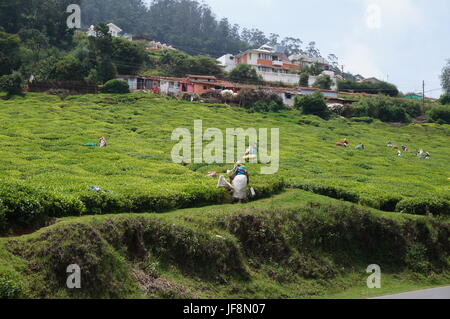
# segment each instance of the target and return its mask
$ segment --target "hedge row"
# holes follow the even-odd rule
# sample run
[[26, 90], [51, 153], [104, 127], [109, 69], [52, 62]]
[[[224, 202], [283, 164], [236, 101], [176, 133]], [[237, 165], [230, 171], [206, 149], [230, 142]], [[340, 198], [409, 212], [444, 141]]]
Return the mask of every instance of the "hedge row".
[[394, 193], [363, 194], [359, 194], [351, 190], [346, 189], [337, 186], [314, 183], [298, 183], [294, 182], [289, 185], [289, 187], [303, 190], [340, 200], [362, 204], [362, 205], [389, 212], [398, 212], [419, 215], [425, 215], [429, 214], [438, 215], [450, 215], [450, 201], [444, 198], [434, 197], [428, 197], [406, 198]]
[[[0, 234], [45, 226], [52, 219], [73, 216], [108, 214], [123, 212], [162, 212], [174, 209], [197, 207], [208, 205], [220, 204], [229, 202], [229, 195], [224, 190], [211, 187], [200, 187], [190, 186], [181, 192], [167, 195], [155, 194], [134, 194], [120, 195], [98, 192], [86, 192], [77, 198], [54, 193], [45, 190], [37, 189], [24, 185], [9, 183], [0, 183]], [[268, 197], [283, 190], [284, 184], [283, 180], [276, 179], [267, 183], [258, 183], [253, 185], [257, 195], [255, 199]]]

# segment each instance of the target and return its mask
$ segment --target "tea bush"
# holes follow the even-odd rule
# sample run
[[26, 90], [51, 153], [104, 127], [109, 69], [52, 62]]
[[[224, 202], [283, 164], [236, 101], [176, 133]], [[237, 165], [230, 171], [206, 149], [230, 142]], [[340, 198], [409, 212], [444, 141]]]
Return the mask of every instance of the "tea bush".
[[410, 198], [404, 199], [398, 203], [396, 207], [396, 211], [404, 213], [423, 215], [429, 214], [430, 213], [436, 215], [450, 215], [450, 201], [443, 199], [444, 198], [433, 197], [423, 198], [419, 197], [417, 198]]

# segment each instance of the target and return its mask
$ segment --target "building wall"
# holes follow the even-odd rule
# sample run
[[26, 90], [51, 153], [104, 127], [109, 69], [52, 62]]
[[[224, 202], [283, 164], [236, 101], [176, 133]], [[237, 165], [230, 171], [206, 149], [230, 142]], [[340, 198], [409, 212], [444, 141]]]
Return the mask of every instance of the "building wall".
[[288, 84], [298, 85], [300, 78], [300, 76], [296, 74], [289, 74], [291, 73], [285, 74], [281, 73], [269, 72], [265, 72], [257, 71], [258, 74], [262, 76], [265, 81], [272, 82], [282, 82]]
[[179, 83], [177, 82], [169, 81], [165, 80], [161, 80], [160, 85], [160, 92], [163, 94], [169, 94], [171, 93], [176, 94], [180, 92], [179, 87]]
[[229, 54], [223, 56], [216, 60], [225, 68], [223, 69], [227, 72], [229, 72], [235, 68], [237, 64], [236, 61], [238, 60], [233, 55]]

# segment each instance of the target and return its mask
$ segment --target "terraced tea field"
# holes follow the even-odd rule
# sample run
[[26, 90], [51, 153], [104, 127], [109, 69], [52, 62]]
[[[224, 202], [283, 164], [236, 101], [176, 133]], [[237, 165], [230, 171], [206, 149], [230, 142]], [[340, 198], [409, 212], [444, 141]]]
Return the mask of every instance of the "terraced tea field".
[[[260, 175], [260, 164], [250, 164], [251, 182], [260, 197], [264, 197], [288, 187], [307, 189], [322, 194], [393, 212], [401, 199], [416, 198], [434, 198], [440, 200], [450, 200], [450, 126], [429, 124], [411, 125], [399, 128], [379, 122], [369, 124], [338, 118], [328, 121], [313, 117], [301, 117], [296, 110], [265, 114], [249, 113], [243, 109], [197, 103], [183, 102], [145, 94], [72, 96], [65, 99], [55, 96], [40, 94], [29, 94], [24, 98], [0, 101], [0, 194], [11, 203], [30, 198], [25, 206], [43, 196], [59, 203], [44, 214], [62, 215], [127, 211], [155, 211], [227, 202], [227, 195], [222, 189], [216, 189], [216, 180], [206, 176], [208, 171], [223, 172], [232, 165], [189, 164], [185, 166], [172, 163], [171, 150], [176, 143], [170, 139], [174, 128], [186, 128], [193, 131], [194, 120], [203, 120], [204, 128], [274, 128], [280, 128], [280, 171], [274, 175]], [[412, 152], [397, 156], [397, 151], [385, 146], [389, 140], [398, 145], [407, 145]], [[105, 148], [83, 146], [88, 142], [96, 142], [99, 135], [105, 135], [110, 144]], [[431, 152], [431, 160], [419, 160], [415, 153], [416, 148]], [[336, 148], [335, 142], [346, 137], [352, 143], [350, 148]], [[99, 195], [89, 190], [92, 185], [110, 192]], [[367, 149], [359, 152], [353, 148], [358, 143], [364, 143]], [[31, 223], [34, 217], [27, 216], [22, 224]]]

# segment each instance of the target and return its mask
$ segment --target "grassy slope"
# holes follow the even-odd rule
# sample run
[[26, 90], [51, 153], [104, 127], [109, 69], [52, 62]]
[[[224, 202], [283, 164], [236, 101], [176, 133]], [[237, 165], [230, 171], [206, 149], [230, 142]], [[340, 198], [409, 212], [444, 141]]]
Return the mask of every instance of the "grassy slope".
[[[216, 183], [205, 177], [205, 172], [212, 169], [224, 170], [226, 166], [212, 166], [200, 168], [199, 173], [171, 163], [170, 153], [174, 143], [170, 139], [173, 129], [180, 127], [193, 129], [193, 120], [203, 119], [205, 127], [217, 127], [222, 129], [230, 127], [279, 127], [281, 132], [281, 167], [279, 175], [294, 183], [308, 181], [340, 185], [375, 199], [381, 193], [399, 194], [403, 196], [414, 196], [428, 194], [439, 194], [448, 198], [450, 192], [449, 167], [450, 150], [448, 143], [450, 132], [449, 126], [413, 125], [402, 128], [396, 128], [380, 123], [369, 125], [340, 120], [325, 122], [317, 120], [317, 125], [299, 125], [296, 112], [282, 112], [278, 114], [249, 114], [240, 109], [215, 108], [184, 102], [177, 102], [141, 95], [114, 97], [104, 95], [71, 97], [64, 101], [54, 96], [31, 94], [26, 98], [0, 102], [0, 173], [5, 178], [24, 181], [28, 184], [55, 190], [64, 194], [79, 195], [94, 184], [119, 194], [140, 193], [153, 193], [164, 194], [182, 191], [194, 186], [211, 188]], [[399, 145], [406, 144], [413, 150], [422, 148], [431, 152], [432, 161], [418, 160], [415, 154], [405, 154], [405, 158], [396, 158], [396, 152], [385, 147], [388, 139]], [[353, 144], [364, 142], [368, 149], [362, 152], [334, 147], [335, 142], [347, 136]], [[108, 149], [89, 148], [81, 146], [86, 142], [95, 142], [99, 135], [106, 135], [111, 145]], [[255, 182], [270, 178], [257, 176], [260, 168], [250, 164], [251, 174], [256, 175]]]
[[[340, 254], [347, 254], [346, 250], [322, 251], [320, 243], [312, 252], [312, 259], [307, 258], [302, 265], [302, 271], [311, 271], [313, 278], [298, 275], [290, 269], [290, 265], [284, 257], [279, 260], [266, 257], [262, 259], [245, 254], [245, 241], [217, 224], [218, 220], [231, 218], [237, 214], [256, 214], [261, 208], [268, 212], [272, 210], [295, 209], [303, 210], [312, 202], [322, 205], [335, 205], [336, 209], [343, 206], [349, 208], [355, 206], [299, 190], [291, 190], [281, 195], [243, 205], [227, 205], [180, 210], [164, 214], [132, 214], [93, 216], [60, 219], [56, 224], [30, 235], [0, 240], [0, 271], [23, 281], [25, 297], [157, 297], [172, 298], [185, 297], [220, 298], [363, 298], [423, 288], [434, 287], [447, 284], [450, 279], [450, 273], [439, 271], [417, 271], [404, 266], [390, 264], [389, 258], [379, 262], [371, 251], [369, 261], [362, 256], [350, 254], [348, 258], [355, 258], [349, 263], [340, 261]], [[128, 232], [145, 219], [158, 225], [151, 233], [160, 229], [164, 237], [157, 248], [155, 243], [146, 246], [149, 254], [142, 258], [130, 255], [130, 247], [114, 238], [122, 231], [135, 241], [134, 232]], [[98, 293], [85, 290], [79, 295], [64, 289], [64, 268], [69, 261], [82, 264], [84, 284], [94, 282], [99, 289]], [[367, 289], [365, 269], [370, 262], [376, 262], [383, 266], [382, 289], [378, 290]], [[400, 225], [409, 221], [428, 222], [427, 217], [388, 213], [373, 210], [369, 213], [385, 224], [389, 219]], [[230, 254], [216, 266], [214, 260], [223, 258], [217, 247], [223, 240], [227, 243], [221, 250], [226, 251], [226, 247], [239, 247], [239, 255]], [[321, 271], [326, 272], [329, 262], [339, 269], [335, 275], [321, 277]], [[146, 294], [137, 288], [138, 282], [149, 283], [154, 290]], [[239, 274], [218, 269], [222, 264], [239, 267]], [[263, 247], [274, 243], [272, 238], [263, 236], [259, 238]], [[178, 246], [184, 244], [170, 244], [172, 236], [178, 236], [188, 246]], [[172, 247], [182, 250], [190, 250], [181, 256], [173, 255]], [[140, 282], [131, 274], [136, 270], [140, 271]], [[213, 269], [201, 268], [206, 264], [214, 264]], [[109, 266], [102, 265], [100, 260], [106, 260]], [[241, 273], [246, 273], [249, 278], [241, 278]], [[376, 242], [384, 238], [368, 238]], [[324, 234], [321, 240], [326, 240], [329, 235]], [[150, 240], [144, 234], [144, 241]], [[142, 278], [144, 273], [151, 276]], [[266, 232], [274, 231], [266, 227]], [[309, 232], [303, 230], [304, 237]], [[226, 239], [218, 239], [218, 234]]]
[[[278, 114], [249, 114], [241, 110], [172, 101], [141, 95], [118, 97], [104, 95], [72, 97], [62, 102], [58, 97], [31, 93], [27, 98], [0, 102], [0, 171], [3, 178], [53, 190], [60, 194], [77, 197], [86, 192], [89, 186], [96, 185], [119, 194], [151, 193], [162, 194], [181, 192], [192, 187], [214, 188], [215, 182], [204, 176], [211, 169], [224, 170], [226, 166], [203, 166], [197, 171], [170, 163], [171, 133], [175, 127], [192, 128], [194, 119], [203, 119], [205, 127], [279, 127], [281, 132], [281, 169], [279, 174], [292, 183], [310, 181], [340, 185], [369, 197], [377, 197], [381, 193], [393, 193], [408, 196], [434, 194], [449, 198], [450, 183], [448, 179], [450, 150], [447, 144], [450, 130], [448, 126], [418, 125], [396, 128], [380, 123], [369, 125], [340, 120], [325, 122], [315, 118], [316, 125], [299, 125], [296, 112], [282, 112]], [[83, 241], [83, 234], [95, 236], [89, 242], [102, 242], [97, 247], [83, 246], [79, 249], [97, 249], [116, 270], [110, 270], [117, 280], [111, 282], [125, 288], [120, 296], [137, 296], [136, 282], [130, 274], [129, 267], [134, 264], [121, 249], [112, 249], [107, 239], [109, 221], [117, 222], [137, 220], [138, 216], [147, 216], [193, 230], [192, 236], [202, 242], [202, 233], [215, 244], [217, 233], [224, 235], [239, 247], [229, 232], [214, 225], [217, 216], [227, 216], [246, 207], [265, 208], [297, 208], [310, 200], [324, 204], [336, 202], [328, 198], [297, 190], [272, 198], [241, 206], [228, 205], [175, 211], [165, 215], [126, 215], [62, 219], [58, 224], [24, 237], [0, 240], [0, 272], [15, 280], [23, 279], [27, 296], [33, 296], [33, 286], [41, 296], [67, 296], [67, 291], [55, 291], [55, 287], [47, 287], [42, 277], [52, 273], [47, 259], [59, 255], [58, 248], [77, 244], [77, 239]], [[244, 258], [244, 266], [249, 269], [251, 281], [243, 281], [233, 276], [224, 279], [230, 282], [219, 284], [214, 280], [206, 280], [158, 259], [143, 266], [168, 281], [159, 284], [166, 287], [151, 296], [248, 297], [317, 297], [330, 296], [363, 297], [409, 289], [440, 285], [448, 282], [448, 274], [413, 272], [403, 268], [384, 275], [385, 284], [381, 292], [365, 290], [365, 264], [361, 263], [331, 279], [307, 279], [282, 272], [277, 264], [265, 264], [262, 269], [255, 267], [252, 259]], [[394, 151], [385, 147], [388, 139], [400, 145], [405, 143], [412, 149], [423, 148], [432, 152], [432, 161], [420, 161], [412, 153], [398, 159]], [[363, 152], [335, 147], [333, 142], [346, 136], [354, 143], [363, 142], [369, 147]], [[81, 144], [95, 140], [98, 135], [106, 135], [111, 145], [107, 149], [85, 148]], [[376, 216], [398, 220], [421, 220], [421, 217], [373, 211]], [[255, 183], [269, 181], [273, 177], [257, 176], [258, 166], [250, 165]], [[57, 251], [36, 257], [34, 251], [49, 251], [48, 244]], [[30, 274], [26, 259], [41, 267]], [[105, 297], [111, 296], [112, 286], [98, 294]], [[91, 233], [90, 229], [102, 229], [100, 237]], [[80, 223], [88, 225], [88, 229], [77, 229]], [[18, 251], [8, 252], [6, 248], [15, 247]], [[58, 279], [50, 278], [49, 285], [54, 284]], [[66, 242], [59, 235], [68, 233]]]

